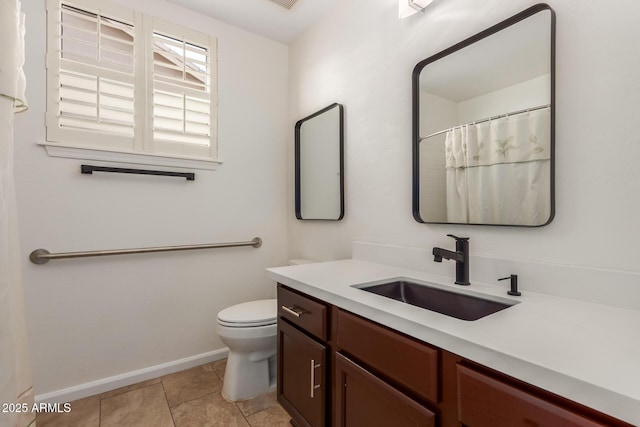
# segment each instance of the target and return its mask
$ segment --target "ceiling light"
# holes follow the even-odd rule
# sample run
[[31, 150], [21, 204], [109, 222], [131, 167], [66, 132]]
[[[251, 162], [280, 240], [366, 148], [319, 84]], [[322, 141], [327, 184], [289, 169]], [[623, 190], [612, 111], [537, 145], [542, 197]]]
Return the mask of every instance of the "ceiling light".
[[412, 15], [420, 11], [424, 12], [424, 8], [425, 8], [434, 0], [399, 0], [399, 18], [403, 19]]
[[268, 0], [286, 9], [291, 10], [295, 4], [299, 1], [297, 0]]

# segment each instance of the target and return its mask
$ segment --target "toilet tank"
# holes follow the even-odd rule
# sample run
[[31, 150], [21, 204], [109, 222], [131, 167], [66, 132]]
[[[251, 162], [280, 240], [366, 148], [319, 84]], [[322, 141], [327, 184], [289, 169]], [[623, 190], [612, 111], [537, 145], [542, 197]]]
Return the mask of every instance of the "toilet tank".
[[288, 265], [299, 265], [311, 263], [315, 263], [316, 261], [305, 259], [299, 258], [301, 259], [292, 259], [288, 260]]

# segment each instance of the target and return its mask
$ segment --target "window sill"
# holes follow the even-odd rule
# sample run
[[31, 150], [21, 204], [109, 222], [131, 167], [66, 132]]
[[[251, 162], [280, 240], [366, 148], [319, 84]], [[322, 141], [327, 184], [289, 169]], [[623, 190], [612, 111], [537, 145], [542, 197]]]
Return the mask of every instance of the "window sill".
[[149, 153], [139, 153], [112, 151], [100, 149], [95, 149], [70, 145], [66, 145], [55, 143], [43, 142], [45, 143], [37, 143], [45, 148], [49, 156], [87, 160], [91, 160], [148, 165], [173, 167], [206, 170], [215, 170], [223, 161], [217, 160], [188, 157], [172, 157]]

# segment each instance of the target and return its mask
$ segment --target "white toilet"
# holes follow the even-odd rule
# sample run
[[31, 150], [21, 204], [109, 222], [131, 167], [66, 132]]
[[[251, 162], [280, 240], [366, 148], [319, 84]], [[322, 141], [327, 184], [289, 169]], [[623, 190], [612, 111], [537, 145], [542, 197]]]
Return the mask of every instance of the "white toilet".
[[[277, 299], [272, 299], [246, 302], [226, 308], [219, 312], [217, 316], [217, 332], [224, 344], [229, 348], [229, 352], [222, 391], [223, 397], [229, 401], [245, 400], [267, 392], [276, 386], [277, 378], [277, 362], [276, 358], [277, 336]], [[290, 266], [315, 262], [307, 259], [293, 259], [288, 262]]]
[[227, 400], [234, 401], [248, 399], [267, 392], [276, 385], [276, 347], [277, 325], [277, 299], [252, 301], [232, 306], [220, 311], [217, 316], [217, 332], [225, 345], [229, 348], [229, 352], [224, 379], [222, 394]]

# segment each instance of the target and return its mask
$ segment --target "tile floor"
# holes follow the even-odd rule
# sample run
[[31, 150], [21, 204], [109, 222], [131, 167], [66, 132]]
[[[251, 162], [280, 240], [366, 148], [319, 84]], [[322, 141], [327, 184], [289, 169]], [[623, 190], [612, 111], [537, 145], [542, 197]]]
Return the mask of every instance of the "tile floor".
[[104, 393], [71, 402], [71, 413], [42, 413], [37, 416], [36, 427], [238, 427], [290, 427], [288, 415], [276, 401], [274, 392], [246, 401], [231, 403], [224, 400], [221, 395], [222, 381], [226, 364], [225, 359]]

